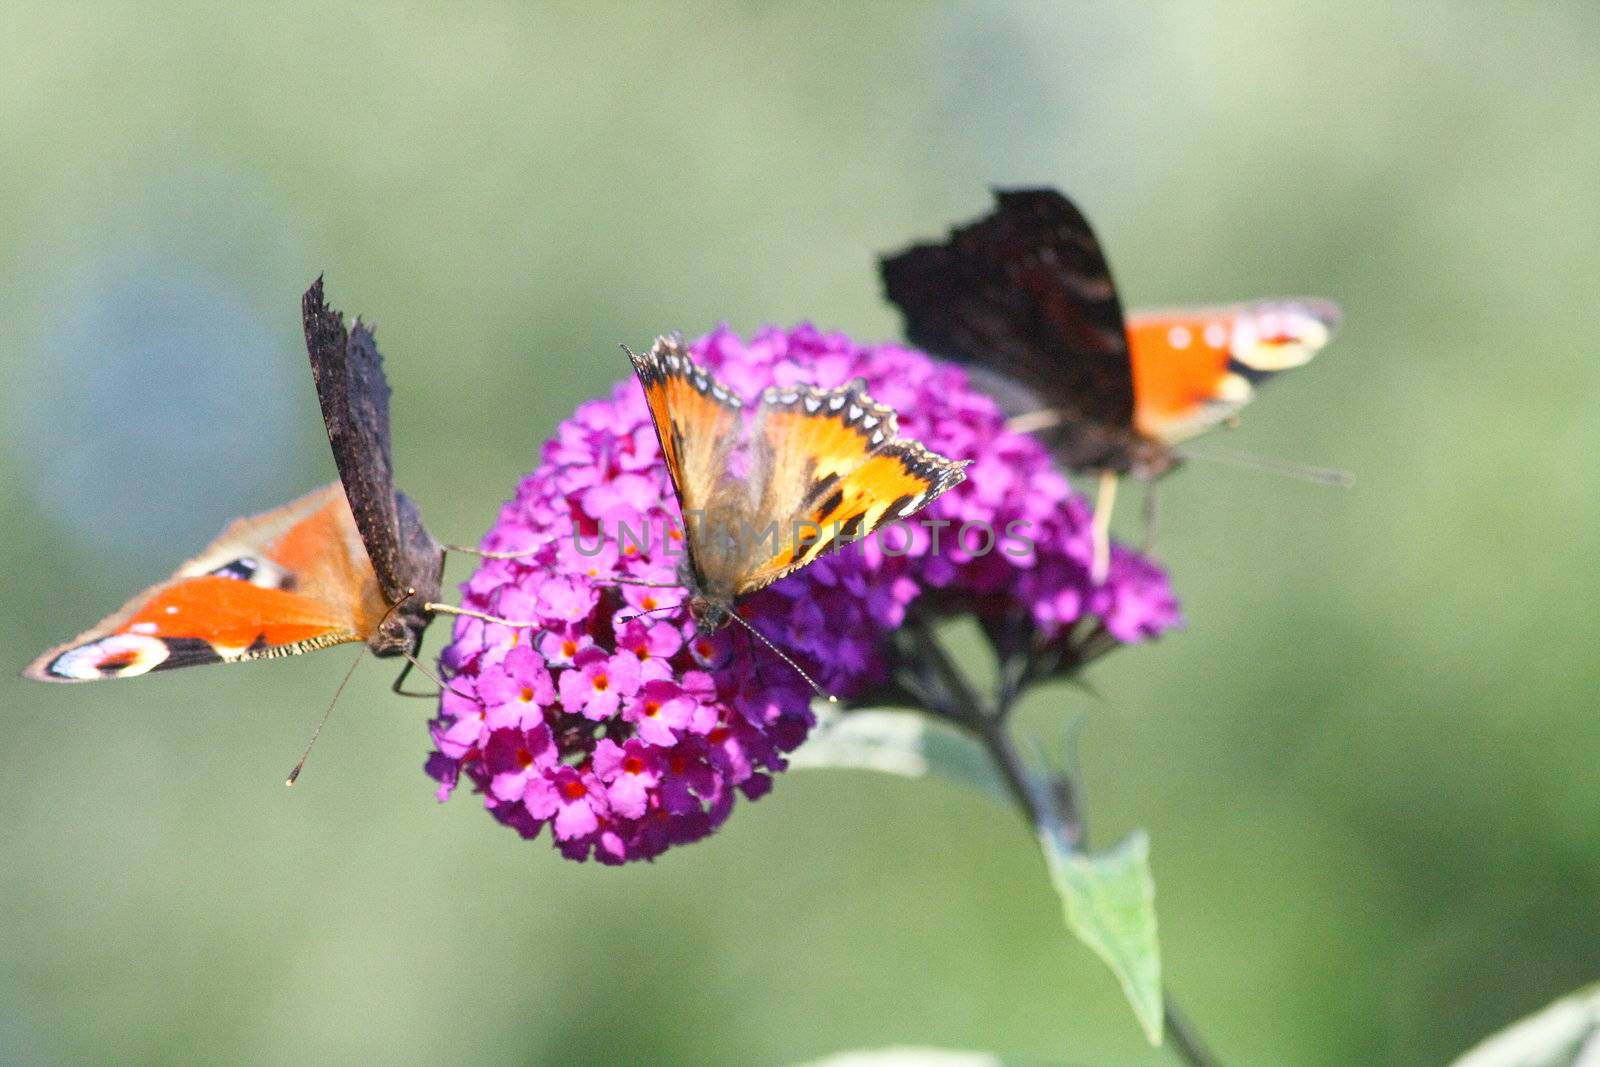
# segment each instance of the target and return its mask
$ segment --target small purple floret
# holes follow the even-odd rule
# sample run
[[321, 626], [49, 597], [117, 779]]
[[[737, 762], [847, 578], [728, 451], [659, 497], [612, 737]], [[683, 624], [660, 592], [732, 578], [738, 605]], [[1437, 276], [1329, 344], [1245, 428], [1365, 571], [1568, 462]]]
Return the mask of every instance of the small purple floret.
[[[681, 604], [685, 591], [613, 584], [612, 577], [673, 582], [683, 552], [680, 516], [639, 385], [631, 378], [563, 422], [482, 543], [487, 550], [537, 550], [516, 560], [485, 560], [463, 587], [462, 606], [505, 618], [537, 621], [534, 631], [461, 617], [441, 658], [453, 691], [442, 696], [427, 768], [444, 800], [464, 778], [474, 786], [495, 818], [531, 839], [549, 824], [556, 847], [568, 858], [614, 863], [653, 858], [668, 847], [706, 837], [728, 817], [738, 796], [761, 797], [812, 726], [811, 690], [794, 672], [734, 626], [707, 638], [696, 633], [686, 609], [634, 619], [640, 613]], [[843, 700], [866, 693], [890, 672], [889, 637], [911, 610], [1026, 618], [1042, 638], [1063, 640], [1087, 616], [1123, 644], [1147, 640], [1182, 622], [1163, 571], [1147, 559], [1117, 545], [1105, 584], [1091, 582], [1090, 512], [1035, 439], [1007, 431], [995, 402], [969, 384], [964, 370], [896, 345], [865, 345], [803, 325], [792, 330], [764, 329], [747, 343], [723, 327], [691, 346], [697, 358], [751, 404], [763, 387], [806, 383], [828, 389], [863, 377], [873, 398], [899, 412], [900, 432], [951, 458], [972, 460], [967, 479], [909, 522], [825, 557], [739, 605], [741, 614]]]

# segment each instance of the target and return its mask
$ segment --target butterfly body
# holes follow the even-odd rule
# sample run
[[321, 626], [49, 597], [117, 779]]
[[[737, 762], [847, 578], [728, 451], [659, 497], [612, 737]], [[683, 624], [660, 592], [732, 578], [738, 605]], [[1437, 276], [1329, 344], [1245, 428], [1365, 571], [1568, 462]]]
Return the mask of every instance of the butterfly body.
[[303, 314], [312, 369], [341, 479], [277, 509], [234, 521], [198, 556], [78, 637], [39, 656], [23, 674], [42, 681], [75, 682], [134, 676], [154, 670], [291, 655], [340, 644], [363, 642], [376, 656], [400, 655], [415, 647], [430, 616], [425, 605], [438, 597], [444, 553], [427, 532], [413, 503], [394, 488], [389, 456], [388, 389], [372, 333], [359, 322], [347, 332], [341, 315], [324, 304], [320, 279], [303, 297]]
[[955, 463], [898, 434], [896, 413], [868, 397], [860, 380], [830, 391], [807, 386], [766, 389], [747, 427], [741, 399], [698, 364], [676, 338], [660, 338], [647, 354], [628, 353], [643, 389], [684, 520], [686, 549], [678, 578], [689, 591], [688, 610], [702, 634], [721, 628], [736, 616], [735, 603], [812, 562], [830, 548], [865, 536], [889, 521], [910, 517], [963, 479], [964, 464]]
[[902, 310], [909, 340], [937, 355], [965, 364], [1027, 428], [1036, 429], [1069, 469], [1155, 478], [1178, 464], [1174, 446], [1230, 420], [1269, 376], [1307, 361], [1329, 340], [1339, 321], [1338, 307], [1322, 299], [1287, 299], [1181, 311], [1124, 313], [1109, 266], [1090, 225], [1074, 203], [1052, 189], [997, 191], [994, 212], [952, 232], [945, 243], [917, 245], [881, 261], [887, 296]]

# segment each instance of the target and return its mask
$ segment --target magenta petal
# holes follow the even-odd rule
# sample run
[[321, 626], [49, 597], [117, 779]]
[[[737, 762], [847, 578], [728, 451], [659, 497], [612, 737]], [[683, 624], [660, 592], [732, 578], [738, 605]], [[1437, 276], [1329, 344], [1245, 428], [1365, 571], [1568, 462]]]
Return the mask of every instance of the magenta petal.
[[516, 800], [525, 793], [528, 776], [526, 772], [509, 772], [495, 775], [491, 780], [490, 792], [496, 799], [508, 801]]
[[593, 832], [598, 826], [598, 820], [587, 799], [563, 804], [557, 812], [553, 826], [556, 838], [565, 840], [583, 836]]
[[643, 815], [647, 807], [649, 791], [645, 783], [634, 776], [625, 776], [608, 787], [607, 794], [608, 800], [614, 813], [625, 818], [636, 819]]
[[[551, 823], [555, 847], [566, 858], [614, 863], [646, 859], [714, 832], [739, 803], [765, 794], [811, 726], [812, 692], [789, 665], [738, 627], [698, 635], [683, 605], [687, 590], [612, 583], [621, 577], [672, 585], [684, 560], [681, 518], [641, 388], [632, 377], [562, 422], [482, 543], [533, 551], [516, 560], [483, 560], [461, 590], [463, 607], [531, 622], [526, 629], [460, 619], [441, 658], [455, 691], [444, 694], [429, 729], [435, 749], [427, 770], [443, 795], [465, 778], [494, 818], [530, 840]], [[766, 327], [746, 341], [723, 326], [690, 347], [706, 369], [750, 403], [767, 387], [806, 384], [829, 388], [860, 377], [876, 400], [897, 410], [900, 433], [956, 460], [972, 461], [968, 479], [911, 520], [818, 560], [739, 604], [739, 613], [834, 694], [847, 699], [886, 681], [893, 666], [891, 636], [912, 609], [1031, 618], [1041, 641], [1067, 640], [1089, 614], [1120, 642], [1147, 641], [1182, 623], [1178, 604], [1160, 567], [1117, 545], [1105, 583], [1090, 583], [1092, 508], [1074, 493], [1039, 440], [1007, 431], [1000, 407], [970, 385], [964, 371], [898, 345], [867, 345], [802, 324], [792, 330]], [[1006, 553], [1003, 535], [989, 552], [971, 537], [986, 528], [1026, 535], [1021, 551]], [[639, 621], [628, 616], [657, 606], [671, 611]]]

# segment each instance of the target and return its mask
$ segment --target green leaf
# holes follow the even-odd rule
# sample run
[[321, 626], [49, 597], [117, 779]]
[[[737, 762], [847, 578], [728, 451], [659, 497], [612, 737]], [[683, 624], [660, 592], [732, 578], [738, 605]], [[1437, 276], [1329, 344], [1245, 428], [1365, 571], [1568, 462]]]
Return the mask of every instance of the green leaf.
[[1004, 1059], [992, 1053], [959, 1051], [931, 1048], [905, 1046], [879, 1049], [866, 1049], [843, 1052], [807, 1064], [802, 1067], [1022, 1067], [1022, 1061]]
[[1596, 1067], [1600, 1062], [1600, 983], [1560, 999], [1483, 1041], [1454, 1062], [1452, 1067]]
[[1073, 933], [1109, 964], [1152, 1045], [1162, 1042], [1164, 1012], [1154, 900], [1154, 884], [1149, 867], [1149, 841], [1144, 831], [1135, 831], [1109, 850], [1090, 854], [1070, 849], [1054, 827], [1042, 828], [1040, 838], [1053, 883], [1064, 903], [1065, 921]]
[[[1154, 905], [1154, 886], [1148, 864], [1148, 839], [1141, 830], [1104, 853], [1087, 853], [1070, 848], [1054, 814], [1047, 809], [1038, 830], [1052, 882], [1062, 898], [1068, 929], [1110, 965], [1150, 1042], [1161, 1044], [1164, 1014]], [[790, 756], [791, 766], [865, 769], [912, 778], [937, 777], [976, 787], [1007, 806], [1015, 803], [983, 745], [969, 735], [917, 711], [867, 710], [842, 713], [819, 707], [817, 725], [808, 741]], [[1035, 782], [1034, 793], [1047, 805], [1049, 790]]]
[[818, 722], [807, 741], [788, 758], [793, 767], [864, 769], [914, 778], [937, 777], [980, 789], [1003, 803], [1011, 799], [984, 749], [975, 739], [920, 712], [894, 710], [862, 710], [843, 713], [823, 709], [818, 711]]

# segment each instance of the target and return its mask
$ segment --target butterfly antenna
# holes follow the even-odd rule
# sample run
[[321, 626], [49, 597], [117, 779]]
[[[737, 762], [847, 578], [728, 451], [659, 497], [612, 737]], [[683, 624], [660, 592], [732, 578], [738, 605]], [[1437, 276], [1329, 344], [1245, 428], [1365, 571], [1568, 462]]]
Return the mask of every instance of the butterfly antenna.
[[765, 645], [796, 672], [814, 691], [819, 696], [825, 697], [830, 703], [839, 703], [838, 698], [825, 690], [793, 659], [771, 641], [749, 622], [733, 611], [730, 616]]
[[651, 615], [677, 611], [683, 607], [683, 602], [680, 603], [637, 613], [626, 617], [621, 618], [617, 621], [624, 623], [633, 621]]
[[1354, 484], [1355, 475], [1348, 471], [1304, 465], [1231, 449], [1209, 447], [1202, 449], [1183, 449], [1177, 452], [1180, 458], [1205, 460], [1268, 473], [1316, 484], [1347, 488]]
[[286, 779], [285, 785], [289, 787], [294, 786], [304, 767], [314, 746], [317, 741], [345, 687], [364, 658], [365, 648], [361, 648], [338, 686], [302, 755]]
[[1021, 414], [1008, 419], [1004, 427], [1008, 431], [1022, 434], [1026, 434], [1054, 427], [1066, 420], [1059, 410], [1047, 408]]

